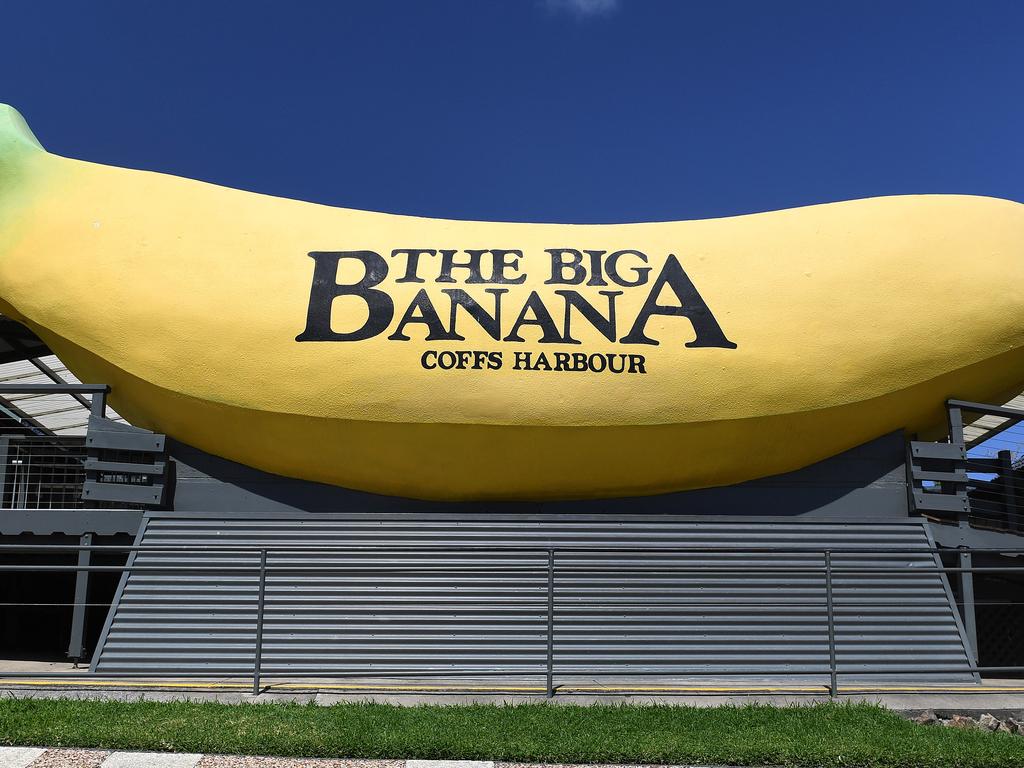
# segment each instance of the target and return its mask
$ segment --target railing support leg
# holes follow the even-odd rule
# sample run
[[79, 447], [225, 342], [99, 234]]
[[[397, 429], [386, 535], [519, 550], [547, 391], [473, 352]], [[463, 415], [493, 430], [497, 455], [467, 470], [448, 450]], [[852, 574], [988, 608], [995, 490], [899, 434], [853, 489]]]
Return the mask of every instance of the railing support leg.
[[831, 551], [827, 550], [824, 552], [825, 564], [825, 577], [829, 658], [830, 680], [830, 698], [835, 698], [838, 694], [835, 630], [833, 593]]
[[253, 677], [253, 696], [259, 695], [261, 687], [261, 670], [265, 600], [266, 571], [267, 559], [267, 550], [263, 549], [260, 553], [259, 579], [255, 645]]
[[1021, 530], [1018, 505], [1016, 497], [1016, 483], [1011, 452], [1007, 450], [1000, 450], [998, 454], [1000, 465], [1000, 477], [1003, 493], [1002, 507], [1005, 519], [1006, 530], [1016, 532]]
[[547, 631], [546, 676], [546, 698], [554, 697], [553, 666], [554, 632], [554, 550], [549, 548], [547, 567]]
[[976, 618], [975, 601], [972, 566], [972, 553], [962, 546], [959, 550], [959, 577], [964, 627], [970, 647], [972, 665], [978, 666], [978, 648]]
[[90, 412], [91, 410], [91, 415], [97, 418], [106, 418], [106, 410], [107, 392], [109, 387], [101, 391], [93, 393], [92, 398]]
[[[82, 548], [78, 553], [78, 567], [84, 569], [76, 571], [76, 576], [70, 638], [67, 656], [72, 659], [76, 668], [85, 654], [84, 639], [88, 595], [89, 575], [88, 569], [91, 564], [91, 550]], [[92, 545], [92, 533], [85, 533], [80, 538], [80, 543], [84, 548]]]

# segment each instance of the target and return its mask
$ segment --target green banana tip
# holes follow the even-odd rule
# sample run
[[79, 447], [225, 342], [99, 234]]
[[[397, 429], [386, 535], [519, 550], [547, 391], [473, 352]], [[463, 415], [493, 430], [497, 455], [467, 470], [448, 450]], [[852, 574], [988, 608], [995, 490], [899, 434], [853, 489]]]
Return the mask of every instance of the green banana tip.
[[35, 136], [18, 110], [9, 105], [0, 103], [0, 155], [4, 149], [11, 149], [15, 147], [43, 150], [42, 145]]

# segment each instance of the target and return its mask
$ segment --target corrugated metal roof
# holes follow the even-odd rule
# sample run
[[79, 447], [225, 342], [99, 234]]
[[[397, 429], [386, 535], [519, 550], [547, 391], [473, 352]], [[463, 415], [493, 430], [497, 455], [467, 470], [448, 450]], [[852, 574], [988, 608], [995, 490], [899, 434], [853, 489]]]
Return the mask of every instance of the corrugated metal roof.
[[[89, 411], [85, 404], [70, 394], [34, 394], [22, 395], [16, 394], [0, 398], [0, 405], [8, 406], [16, 417], [28, 417], [34, 423], [53, 434], [67, 436], [84, 435], [87, 427]], [[45, 373], [47, 369], [64, 383], [83, 383], [53, 354], [42, 357], [0, 364], [0, 384], [11, 385], [56, 383], [54, 377]], [[108, 407], [107, 413], [110, 418], [125, 423], [123, 418]]]
[[[968, 447], [975, 447], [1013, 426], [1015, 422], [1001, 417], [986, 415], [965, 425], [964, 434]], [[1019, 394], [1006, 403], [1005, 407], [1024, 412], [1024, 394]]]

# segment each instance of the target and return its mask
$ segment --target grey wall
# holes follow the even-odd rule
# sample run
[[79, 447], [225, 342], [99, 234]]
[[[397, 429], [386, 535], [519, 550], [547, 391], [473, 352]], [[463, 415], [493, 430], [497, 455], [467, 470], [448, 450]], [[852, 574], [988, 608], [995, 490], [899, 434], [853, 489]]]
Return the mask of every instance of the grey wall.
[[803, 517], [810, 519], [859, 520], [889, 519], [908, 516], [904, 463], [905, 449], [902, 433], [897, 431], [801, 470], [728, 487], [613, 500], [532, 503], [520, 502], [455, 503], [426, 502], [371, 494], [271, 475], [206, 453], [168, 439], [168, 451], [177, 464], [173, 509], [185, 511], [276, 513], [300, 511], [314, 513], [349, 511], [372, 512], [453, 511], [507, 513], [569, 512], [584, 513], [691, 514], [697, 516], [740, 515]]
[[[259, 549], [267, 552], [262, 672], [287, 676], [389, 676], [425, 678], [436, 686], [445, 675], [491, 678], [505, 674], [518, 685], [537, 686], [545, 669], [550, 614], [554, 683], [593, 685], [596, 674], [637, 686], [637, 674], [766, 677], [819, 685], [828, 680], [829, 644], [823, 552], [831, 549], [833, 565], [845, 571], [834, 580], [836, 656], [843, 679], [971, 681], [968, 656], [952, 597], [936, 565], [923, 521], [849, 522], [765, 519], [701, 521], [683, 515], [516, 515], [445, 513], [242, 515], [159, 511], [148, 513], [135, 566], [153, 568], [127, 577], [93, 668], [98, 672], [160, 676], [171, 662], [178, 671], [211, 676], [252, 674]], [[354, 546], [362, 551], [328, 554], [324, 548]], [[189, 574], [162, 569], [169, 566], [190, 568]], [[751, 549], [778, 548], [771, 556]]]

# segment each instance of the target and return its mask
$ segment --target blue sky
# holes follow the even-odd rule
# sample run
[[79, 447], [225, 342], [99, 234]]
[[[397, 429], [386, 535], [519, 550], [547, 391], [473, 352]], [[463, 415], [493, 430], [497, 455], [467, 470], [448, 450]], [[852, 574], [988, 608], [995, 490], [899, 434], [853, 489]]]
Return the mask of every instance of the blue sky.
[[720, 216], [873, 195], [920, 192], [962, 192], [1024, 199], [1024, 2], [892, 2], [618, 0], [198, 1], [109, 0], [7, 3], [0, 57], [0, 99], [20, 108], [47, 148], [59, 153], [114, 164], [165, 171], [248, 189], [332, 204], [425, 215], [510, 220], [609, 222]]
[[[105, 163], [163, 171], [257, 191], [344, 206], [443, 217], [562, 222], [615, 222], [724, 216], [858, 197], [905, 193], [970, 193], [1024, 200], [1024, 1], [959, 2], [900, 0], [815, 1], [553, 0], [262, 1], [49, 0], [6, 4], [0, 59], [0, 99], [18, 107], [50, 151]], [[1017, 430], [1000, 438], [1018, 446]]]

